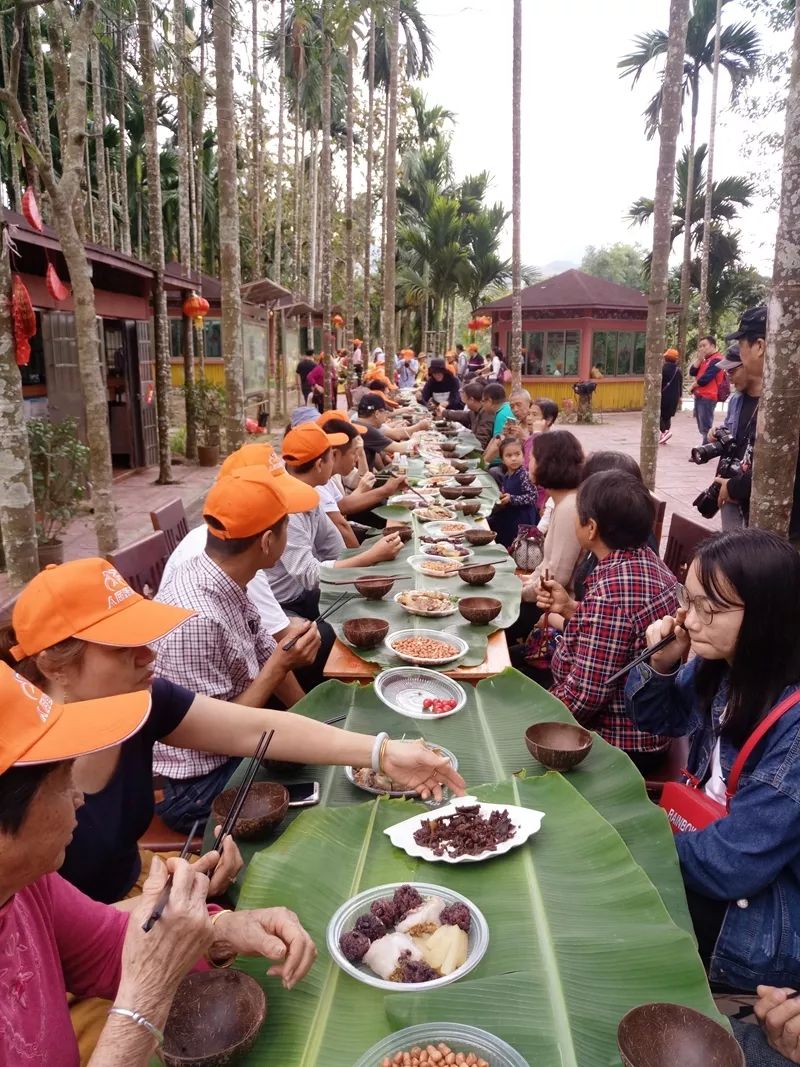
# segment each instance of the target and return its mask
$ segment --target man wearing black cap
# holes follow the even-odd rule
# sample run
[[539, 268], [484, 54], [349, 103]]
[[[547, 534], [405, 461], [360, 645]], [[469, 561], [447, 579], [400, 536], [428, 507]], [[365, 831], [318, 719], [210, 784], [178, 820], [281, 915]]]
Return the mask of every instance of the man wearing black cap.
[[[724, 531], [742, 528], [746, 523], [751, 487], [752, 446], [754, 441], [758, 407], [762, 386], [761, 373], [750, 373], [742, 362], [739, 344], [732, 344], [718, 365], [719, 369], [725, 371], [735, 391], [731, 397], [723, 427], [732, 434], [735, 442], [735, 449], [727, 458], [739, 459], [747, 468], [739, 474], [729, 478], [721, 477], [718, 470], [716, 480], [720, 486], [720, 514], [722, 527]], [[709, 432], [709, 440], [716, 439], [716, 429]]]
[[410, 444], [392, 441], [381, 429], [390, 415], [384, 397], [377, 393], [370, 392], [359, 401], [355, 424], [365, 426], [367, 431], [363, 438], [363, 444], [369, 470], [381, 469], [386, 465], [380, 457], [392, 453], [404, 453], [410, 451]]

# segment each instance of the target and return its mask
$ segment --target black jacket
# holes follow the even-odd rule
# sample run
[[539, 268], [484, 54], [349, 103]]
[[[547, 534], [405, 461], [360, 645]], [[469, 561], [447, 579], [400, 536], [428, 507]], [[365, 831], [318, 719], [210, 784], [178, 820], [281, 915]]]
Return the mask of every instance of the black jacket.
[[670, 417], [674, 416], [679, 406], [683, 387], [683, 379], [679, 364], [665, 360], [662, 367], [661, 411], [663, 415]]

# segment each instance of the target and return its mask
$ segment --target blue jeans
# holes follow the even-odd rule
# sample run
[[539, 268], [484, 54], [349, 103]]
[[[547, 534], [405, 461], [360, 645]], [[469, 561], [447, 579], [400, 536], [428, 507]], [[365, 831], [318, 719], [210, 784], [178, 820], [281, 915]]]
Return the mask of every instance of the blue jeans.
[[777, 1052], [770, 1048], [764, 1034], [759, 1026], [734, 1019], [731, 1022], [735, 1038], [744, 1051], [746, 1067], [790, 1067], [790, 1061]]
[[213, 801], [225, 788], [228, 781], [241, 762], [239, 758], [231, 758], [207, 775], [188, 779], [164, 779], [164, 798], [156, 807], [157, 813], [172, 830], [188, 834], [196, 819], [201, 821], [201, 833], [210, 814]]
[[698, 428], [702, 438], [702, 444], [708, 443], [708, 435], [713, 423], [714, 412], [718, 401], [700, 397], [695, 397], [694, 404], [694, 412]]

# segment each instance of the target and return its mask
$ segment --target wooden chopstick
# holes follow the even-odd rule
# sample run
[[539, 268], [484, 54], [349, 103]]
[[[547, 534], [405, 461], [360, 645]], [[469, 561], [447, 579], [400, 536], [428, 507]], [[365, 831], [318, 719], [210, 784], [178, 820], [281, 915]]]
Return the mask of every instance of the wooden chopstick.
[[618, 680], [624, 676], [632, 669], [646, 660], [655, 653], [666, 647], [676, 639], [675, 633], [673, 632], [653, 646], [648, 648], [626, 665], [605, 681], [607, 685], [612, 683]]
[[[311, 623], [312, 626], [325, 619], [345, 604], [353, 596], [346, 592], [339, 595], [336, 600], [326, 611], [319, 614]], [[309, 628], [307, 628], [296, 635], [283, 646], [283, 651], [290, 651], [302, 636], [307, 633]]]
[[215, 844], [215, 849], [221, 852], [224, 838], [232, 834], [237, 820], [259, 768], [275, 732], [273, 728], [268, 734], [262, 734], [256, 750], [249, 763], [243, 780], [238, 790]]
[[[161, 892], [158, 897], [152, 912], [144, 924], [142, 928], [145, 932], [149, 932], [161, 916], [168, 902], [173, 881], [173, 875], [170, 874]], [[180, 859], [185, 859], [189, 852], [193, 840], [200, 824], [199, 819], [194, 822], [180, 854]]]

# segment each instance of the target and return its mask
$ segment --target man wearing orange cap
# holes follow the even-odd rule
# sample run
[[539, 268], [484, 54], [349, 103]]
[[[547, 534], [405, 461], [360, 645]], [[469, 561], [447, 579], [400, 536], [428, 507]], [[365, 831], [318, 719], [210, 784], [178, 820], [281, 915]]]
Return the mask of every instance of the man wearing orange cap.
[[[376, 545], [353, 557], [341, 559], [345, 546], [342, 536], [328, 518], [322, 505], [314, 509], [289, 516], [287, 544], [281, 559], [266, 573], [276, 599], [286, 611], [313, 620], [318, 613], [319, 599], [320, 567], [324, 563], [334, 567], [360, 567], [395, 558], [403, 544], [396, 535], [381, 539]], [[329, 482], [333, 473], [332, 449], [349, 443], [346, 434], [327, 434], [318, 424], [309, 422], [290, 430], [284, 437], [282, 452], [289, 473], [309, 487], [316, 488]]]
[[[162, 584], [156, 599], [160, 602], [194, 609], [196, 615], [158, 643], [155, 674], [216, 698], [253, 707], [264, 707], [274, 696], [289, 708], [305, 695], [292, 671], [313, 664], [321, 643], [316, 625], [296, 622], [288, 634], [298, 640], [288, 651], [261, 626], [258, 610], [248, 597], [246, 588], [259, 571], [272, 567], [280, 558], [286, 544], [288, 516], [317, 508], [319, 496], [311, 487], [262, 467], [246, 467], [218, 480], [208, 494], [203, 511], [208, 530], [206, 550], [179, 568], [168, 582]], [[186, 833], [197, 818], [206, 818], [214, 797], [223, 790], [239, 760], [159, 743], [155, 750], [154, 770], [165, 777], [164, 798], [157, 811], [170, 827]]]

